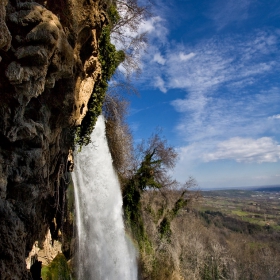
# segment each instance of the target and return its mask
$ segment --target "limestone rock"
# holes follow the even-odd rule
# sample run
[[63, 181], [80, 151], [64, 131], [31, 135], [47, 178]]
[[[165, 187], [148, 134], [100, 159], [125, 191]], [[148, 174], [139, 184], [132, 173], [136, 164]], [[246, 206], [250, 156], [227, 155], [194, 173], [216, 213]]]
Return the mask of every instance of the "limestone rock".
[[[0, 0], [0, 49], [6, 51], [10, 48], [11, 44], [11, 40], [12, 38], [10, 33], [8, 29], [5, 21], [6, 13], [6, 6], [8, 1], [6, 0]], [[2, 60], [0, 56], [0, 61]]]
[[32, 257], [36, 256], [38, 261], [42, 261], [42, 265], [49, 265], [52, 261], [57, 255], [57, 254], [62, 252], [61, 248], [61, 244], [58, 240], [53, 240], [51, 235], [50, 230], [48, 230], [44, 240], [43, 244], [38, 244], [40, 243], [36, 240], [26, 260], [26, 264], [28, 269], [30, 269], [31, 265], [31, 261]]
[[103, 25], [107, 24], [104, 10], [104, 1], [96, 0], [87, 1], [69, 0], [38, 0], [37, 2], [30, 0], [5, 1], [1, 0], [0, 5], [0, 150], [0, 269], [1, 279], [29, 279], [25, 261], [35, 242], [42, 245], [52, 222], [56, 218], [56, 229], [52, 236], [52, 240], [60, 237], [56, 234], [63, 225], [64, 216], [65, 194], [67, 186], [67, 172], [72, 168], [73, 127], [81, 122], [87, 111], [87, 103], [95, 85], [101, 77], [101, 67], [98, 58], [98, 41]]

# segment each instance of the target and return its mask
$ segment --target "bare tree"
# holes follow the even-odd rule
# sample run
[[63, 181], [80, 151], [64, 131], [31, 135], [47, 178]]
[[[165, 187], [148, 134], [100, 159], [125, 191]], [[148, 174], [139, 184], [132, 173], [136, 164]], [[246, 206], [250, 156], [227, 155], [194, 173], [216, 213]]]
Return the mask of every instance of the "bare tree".
[[110, 152], [112, 156], [114, 166], [119, 175], [124, 178], [128, 179], [133, 160], [133, 141], [131, 133], [127, 123], [125, 119], [127, 114], [128, 105], [128, 101], [124, 99], [121, 95], [113, 94], [106, 95], [105, 100], [103, 106], [103, 113], [106, 119], [106, 134], [109, 146]]
[[120, 176], [128, 177], [128, 173], [132, 165], [132, 141], [130, 131], [125, 121], [127, 113], [128, 102], [122, 97], [127, 94], [138, 94], [137, 90], [132, 84], [130, 78], [131, 74], [140, 71], [140, 51], [145, 48], [147, 40], [146, 34], [140, 32], [139, 27], [148, 15], [148, 5], [140, 5], [138, 0], [104, 0], [103, 4], [107, 6], [107, 10], [109, 22], [111, 40], [117, 49], [123, 50], [124, 56], [124, 60], [121, 65], [122, 70], [117, 70], [111, 79], [103, 107], [103, 113], [106, 119], [106, 131], [110, 149], [115, 167]]
[[119, 15], [119, 19], [116, 23], [112, 24], [111, 31], [111, 38], [112, 42], [116, 45], [116, 47], [123, 50], [125, 54], [125, 59], [121, 66], [125, 69], [127, 76], [133, 72], [140, 72], [140, 62], [141, 52], [146, 48], [147, 42], [147, 34], [140, 29], [141, 25], [150, 14], [148, 5], [140, 5], [137, 0], [116, 0], [116, 4]]

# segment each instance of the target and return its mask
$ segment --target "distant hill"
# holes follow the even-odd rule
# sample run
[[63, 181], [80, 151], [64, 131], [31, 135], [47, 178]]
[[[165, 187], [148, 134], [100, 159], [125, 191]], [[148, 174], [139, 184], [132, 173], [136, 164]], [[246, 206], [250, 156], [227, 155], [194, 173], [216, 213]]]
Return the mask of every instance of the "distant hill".
[[272, 192], [276, 191], [276, 192], [280, 191], [280, 185], [275, 185], [277, 186], [264, 186], [251, 188], [250, 190], [255, 191], [261, 191]]
[[216, 191], [214, 192], [225, 191], [239, 191], [237, 190], [244, 191], [259, 191], [276, 192], [280, 191], [280, 185], [266, 185], [262, 186], [256, 186], [232, 187], [228, 188], [226, 187], [222, 188], [218, 188], [202, 189], [203, 192], [209, 192]]

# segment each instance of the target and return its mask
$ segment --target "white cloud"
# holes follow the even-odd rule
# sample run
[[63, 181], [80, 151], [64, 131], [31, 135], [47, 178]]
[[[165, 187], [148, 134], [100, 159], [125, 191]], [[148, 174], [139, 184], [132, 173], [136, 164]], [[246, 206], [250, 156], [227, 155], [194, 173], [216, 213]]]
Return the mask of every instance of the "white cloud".
[[195, 56], [195, 53], [192, 52], [188, 54], [183, 54], [185, 53], [181, 52], [179, 53], [179, 57], [181, 61], [185, 61], [189, 60]]
[[[277, 44], [269, 45], [265, 43], [272, 35], [269, 33], [265, 34], [262, 32], [242, 40], [238, 37], [229, 39], [224, 39], [214, 38], [193, 47], [179, 45], [167, 54], [166, 58], [166, 64], [167, 68], [165, 70], [169, 88], [178, 88], [185, 89], [190, 92], [208, 92], [216, 88], [215, 87], [237, 82], [241, 85], [246, 86], [248, 81], [276, 70], [275, 68], [280, 66], [277, 58], [269, 55], [278, 53]], [[255, 40], [264, 42], [260, 44], [255, 44]], [[191, 58], [191, 64], [189, 61]]]
[[234, 160], [238, 162], [256, 162], [260, 163], [267, 162], [275, 162], [279, 161], [280, 157], [280, 146], [277, 142], [272, 139], [268, 137], [264, 137], [257, 139], [247, 138], [235, 137], [228, 140], [219, 143], [216, 148], [214, 152], [204, 154], [203, 158], [206, 162], [219, 160], [230, 159]]
[[[160, 18], [152, 21], [155, 28], [150, 34], [151, 38], [150, 44], [148, 52], [143, 61], [145, 74], [143, 76], [145, 83], [149, 80], [151, 81], [155, 75], [165, 77], [165, 83], [166, 89], [183, 89], [189, 92], [203, 92], [209, 94], [214, 91], [219, 87], [225, 86], [233, 88], [242, 88], [255, 83], [259, 81], [261, 76], [268, 74], [275, 73], [276, 69], [280, 70], [279, 46], [280, 36], [277, 32], [259, 31], [246, 37], [234, 36], [226, 38], [216, 37], [203, 41], [193, 46], [169, 43], [166, 37], [168, 32], [164, 26], [165, 21]], [[158, 68], [158, 64], [166, 66]], [[164, 57], [161, 53], [165, 53]]]
[[162, 91], [164, 93], [168, 92], [167, 91], [167, 89], [166, 89], [164, 81], [161, 77], [157, 76], [155, 79], [154, 86], [160, 89], [160, 91]]
[[177, 111], [182, 113], [177, 128], [183, 138], [189, 141], [200, 141], [212, 139], [238, 136], [247, 137], [256, 137], [265, 133], [270, 132], [277, 129], [275, 122], [268, 114], [279, 109], [280, 97], [280, 89], [272, 89], [272, 90], [250, 95], [245, 94], [236, 96], [235, 94], [230, 95], [212, 96], [207, 97], [202, 94], [190, 94], [184, 99], [177, 99], [171, 103]]
[[[180, 134], [182, 141], [187, 141], [188, 143], [215, 140], [221, 141], [235, 136], [257, 138], [268, 133], [280, 134], [275, 123], [276, 117], [279, 112], [280, 96], [280, 83], [274, 83], [274, 88], [268, 88], [272, 85], [266, 81], [280, 69], [280, 61], [279, 50], [280, 33], [269, 31], [258, 31], [245, 37], [234, 36], [226, 38], [218, 37], [209, 39], [192, 46], [180, 44], [175, 45], [170, 43], [165, 45], [152, 43], [149, 48], [149, 53], [145, 56], [143, 73], [141, 77], [142, 87], [150, 84], [166, 94], [170, 89], [181, 89], [186, 92], [185, 97], [181, 96], [171, 102], [175, 110], [181, 113], [176, 126], [177, 130]], [[159, 19], [159, 23], [165, 23]]]
[[280, 119], [280, 114], [275, 114], [277, 115], [274, 115], [268, 118], [273, 119]]
[[146, 20], [142, 22], [141, 23], [139, 27], [139, 32], [142, 33], [152, 33], [155, 29], [154, 22], [151, 18], [150, 20]]
[[154, 56], [153, 61], [154, 61], [162, 65], [164, 65], [166, 61], [166, 59], [164, 59], [164, 57], [159, 53], [155, 53]]
[[[192, 176], [196, 178], [200, 186], [205, 188], [214, 187], [223, 187], [249, 186], [271, 184], [279, 184], [279, 179], [275, 174], [279, 174], [279, 158], [280, 160], [279, 144], [269, 138], [266, 140], [261, 138], [254, 140], [249, 138], [243, 138], [238, 142], [243, 148], [242, 152], [238, 151], [238, 147], [233, 149], [234, 145], [229, 145], [233, 138], [221, 142], [213, 139], [205, 141], [194, 142], [176, 149], [179, 155], [179, 159], [173, 172], [173, 176], [180, 181], [184, 182], [188, 176]], [[226, 148], [225, 153], [216, 157], [215, 161], [206, 161], [206, 157], [222, 150], [218, 150], [222, 143], [228, 143], [227, 148], [231, 147], [231, 155]], [[267, 176], [262, 181], [255, 176]], [[247, 144], [247, 149], [245, 144], [242, 145], [243, 142]], [[252, 148], [255, 144], [256, 149]], [[263, 156], [267, 153], [267, 157]]]
[[[273, 89], [269, 80], [276, 73], [280, 71], [280, 57], [279, 52], [280, 32], [268, 30], [258, 30], [248, 35], [231, 35], [230, 37], [216, 36], [193, 45], [183, 44], [167, 40], [166, 21], [161, 17], [155, 17], [147, 25], [154, 28], [147, 28], [152, 39], [150, 42], [149, 51], [145, 56], [143, 61], [144, 69], [141, 79], [142, 86], [152, 85], [164, 93], [172, 89], [180, 89], [186, 92], [185, 96], [181, 96], [171, 103], [177, 112], [181, 112], [177, 127], [183, 141], [190, 143], [212, 143], [212, 149], [214, 149], [213, 143], [238, 136], [245, 138], [252, 137], [256, 139], [261, 136], [266, 135], [278, 134], [275, 119], [278, 119], [280, 99], [280, 82], [276, 83]], [[247, 11], [251, 4], [249, 0], [225, 1], [219, 0], [215, 2], [221, 4], [221, 13], [214, 20], [225, 26], [235, 20], [227, 13], [223, 19], [222, 10], [228, 12], [232, 9], [234, 15], [240, 12], [241, 14], [238, 20], [246, 19]], [[202, 159], [202, 154], [209, 154], [213, 151], [203, 144], [204, 149], [200, 146], [187, 146], [196, 157]]]
[[157, 40], [160, 42], [164, 42], [165, 41], [168, 34], [168, 29], [164, 26], [165, 20], [159, 16], [154, 16], [156, 17], [152, 17], [147, 20], [143, 21], [139, 26], [139, 32], [142, 33], [148, 33], [150, 41], [151, 42], [156, 39]]
[[[182, 114], [177, 128], [186, 141], [198, 141], [215, 137], [227, 137], [241, 136], [245, 137], [258, 135], [271, 130], [276, 130], [275, 125], [269, 115], [279, 112], [280, 96], [280, 88], [275, 87], [267, 90], [265, 81], [280, 68], [280, 58], [276, 50], [279, 43], [279, 35], [268, 32], [258, 32], [242, 40], [238, 37], [221, 40], [216, 37], [193, 47], [178, 45], [174, 50], [166, 52], [165, 68], [154, 68], [150, 63], [148, 68], [155, 73], [162, 74], [157, 76], [164, 77], [164, 89], [182, 89], [186, 91], [185, 98], [176, 99], [171, 103], [178, 112]], [[193, 54], [191, 60], [182, 61], [179, 54]], [[271, 42], [261, 49], [258, 44], [254, 45], [255, 41], [260, 42]]]

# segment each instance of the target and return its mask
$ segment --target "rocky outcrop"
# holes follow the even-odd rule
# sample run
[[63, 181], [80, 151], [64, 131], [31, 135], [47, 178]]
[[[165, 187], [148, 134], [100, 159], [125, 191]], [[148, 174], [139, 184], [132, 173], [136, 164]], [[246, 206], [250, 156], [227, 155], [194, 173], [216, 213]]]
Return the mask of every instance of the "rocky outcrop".
[[43, 244], [39, 244], [37, 240], [34, 244], [32, 249], [29, 254], [28, 258], [26, 260], [26, 265], [29, 270], [30, 268], [32, 263], [32, 259], [37, 258], [38, 261], [42, 262], [42, 265], [49, 265], [52, 261], [57, 255], [57, 254], [62, 252], [61, 245], [60, 241], [54, 240], [53, 240], [51, 235], [50, 230], [48, 230]]
[[[71, 156], [74, 138], [74, 127], [80, 124], [87, 111], [87, 104], [91, 94], [101, 77], [101, 69], [98, 57], [98, 42], [102, 27], [106, 24], [105, 5], [102, 0], [51, 0], [35, 2], [31, 0], [1, 0], [0, 7], [0, 145], [0, 269], [1, 279], [29, 279], [25, 261], [35, 241], [42, 243], [50, 226], [54, 238], [62, 224], [64, 208], [65, 192], [67, 185], [67, 166], [72, 165], [67, 162]], [[55, 227], [51, 227], [54, 217], [56, 221]]]
[[[1, 0], [0, 3], [0, 50], [7, 50], [10, 48], [11, 44], [11, 35], [9, 31], [5, 22], [6, 13], [6, 9], [5, 8], [7, 4], [7, 0]], [[0, 62], [2, 60], [1, 56], [0, 58]]]

